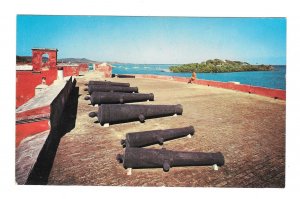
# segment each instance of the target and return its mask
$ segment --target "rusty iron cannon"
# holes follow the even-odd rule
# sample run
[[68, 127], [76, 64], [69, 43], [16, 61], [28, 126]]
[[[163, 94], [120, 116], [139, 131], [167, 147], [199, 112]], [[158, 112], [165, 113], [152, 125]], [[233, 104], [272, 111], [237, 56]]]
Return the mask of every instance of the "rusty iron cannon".
[[88, 100], [90, 100], [92, 105], [99, 104], [120, 104], [134, 102], [153, 101], [154, 101], [154, 94], [152, 93], [148, 94], [134, 93], [130, 93], [110, 92], [94, 92], [89, 96], [87, 96], [83, 99]]
[[128, 147], [125, 151], [124, 155], [118, 154], [116, 158], [119, 162], [119, 163], [123, 163], [123, 167], [126, 169], [130, 169], [153, 168], [162, 168], [165, 172], [169, 171], [171, 167], [197, 166], [211, 166], [216, 167], [224, 165], [224, 155], [220, 152], [215, 153], [195, 152], [190, 152], [174, 151], [163, 149], [132, 148]]
[[116, 92], [133, 93], [138, 93], [138, 87], [132, 87], [116, 86], [100, 85], [88, 85], [88, 88], [86, 88], [83, 90], [88, 91], [89, 94], [92, 94], [94, 92]]
[[143, 147], [155, 144], [159, 144], [161, 145], [166, 141], [175, 139], [191, 135], [195, 135], [194, 134], [195, 131], [193, 126], [189, 126], [187, 127], [170, 129], [160, 130], [156, 130], [140, 132], [127, 133], [126, 135], [126, 139], [122, 139], [120, 144], [124, 147]]
[[91, 85], [101, 85], [114, 86], [129, 87], [130, 87], [130, 84], [128, 83], [115, 82], [107, 81], [94, 81], [92, 80], [87, 83], [89, 84], [85, 84], [86, 86]]
[[100, 124], [105, 126], [109, 126], [109, 124], [126, 123], [126, 122], [139, 121], [142, 123], [147, 119], [177, 115], [182, 115], [183, 110], [182, 105], [178, 104], [179, 105], [140, 105], [132, 104], [134, 105], [124, 104], [103, 104], [99, 106], [98, 112], [92, 112], [88, 115], [93, 118], [97, 116]]

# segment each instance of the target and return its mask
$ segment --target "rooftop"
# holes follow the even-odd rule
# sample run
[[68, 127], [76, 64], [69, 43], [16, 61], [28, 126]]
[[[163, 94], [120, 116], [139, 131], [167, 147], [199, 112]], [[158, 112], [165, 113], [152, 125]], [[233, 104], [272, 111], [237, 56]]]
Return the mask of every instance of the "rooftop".
[[[112, 125], [108, 128], [102, 127], [99, 123], [95, 123], [96, 119], [88, 117], [88, 113], [97, 109], [84, 100], [86, 93], [84, 84], [91, 80], [101, 80], [96, 73], [86, 73], [86, 75], [78, 78], [79, 94], [76, 126], [61, 139], [47, 184], [58, 185], [99, 185], [122, 186], [182, 186], [205, 187], [285, 187], [285, 118], [286, 102], [266, 97], [224, 89], [157, 79], [123, 78], [106, 79], [110, 81], [127, 82], [139, 88], [140, 93], [154, 93], [155, 102], [144, 102], [138, 104], [183, 104], [183, 116], [167, 117], [156, 119], [149, 119], [143, 124], [136, 122]], [[120, 144], [120, 140], [124, 138], [126, 133], [151, 130], [183, 127], [193, 125], [195, 129], [195, 134], [191, 139], [185, 138], [165, 142], [164, 147], [170, 150], [211, 152], [222, 152], [225, 158], [225, 165], [216, 172], [209, 166], [199, 167], [172, 167], [169, 172], [165, 172], [161, 169], [132, 169], [132, 176], [127, 176], [124, 167], [116, 161], [116, 155], [125, 151]], [[160, 148], [159, 144], [147, 148]]]
[[41, 50], [54, 51], [58, 51], [58, 49], [54, 48], [32, 48], [32, 50]]
[[28, 64], [25, 64], [21, 65], [16, 65], [16, 70], [19, 71], [32, 71], [33, 67], [33, 66]]
[[57, 64], [58, 68], [60, 65], [62, 67], [67, 66], [71, 66], [75, 67], [79, 66], [79, 64], [73, 63], [59, 63]]

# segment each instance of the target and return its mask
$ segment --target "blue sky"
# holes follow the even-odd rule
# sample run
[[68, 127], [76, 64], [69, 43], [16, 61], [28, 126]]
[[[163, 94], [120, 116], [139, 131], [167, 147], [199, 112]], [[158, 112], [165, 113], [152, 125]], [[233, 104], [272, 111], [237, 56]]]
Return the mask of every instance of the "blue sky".
[[137, 17], [97, 16], [61, 16], [17, 15], [17, 55], [31, 55], [31, 48], [37, 47], [44, 48], [58, 48], [58, 58], [67, 58], [71, 57], [80, 58], [86, 58], [99, 61], [114, 61], [130, 63], [171, 63], [173, 64], [199, 62], [215, 58], [245, 61], [254, 64], [286, 64], [286, 18], [215, 18], [181, 17]]

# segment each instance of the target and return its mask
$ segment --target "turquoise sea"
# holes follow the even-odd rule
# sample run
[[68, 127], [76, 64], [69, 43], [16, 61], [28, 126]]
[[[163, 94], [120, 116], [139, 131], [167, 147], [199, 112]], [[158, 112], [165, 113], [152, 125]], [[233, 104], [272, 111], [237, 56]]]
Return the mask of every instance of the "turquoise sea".
[[[286, 65], [278, 65], [274, 67], [275, 71], [266, 71], [244, 72], [222, 73], [197, 73], [197, 79], [211, 80], [216, 81], [225, 82], [234, 81], [239, 82], [242, 84], [252, 85], [256, 86], [286, 90]], [[191, 73], [173, 73], [168, 71], [169, 66], [175, 65], [173, 64], [113, 64], [113, 68], [112, 72], [115, 74], [149, 74], [170, 76], [189, 77], [191, 76]]]

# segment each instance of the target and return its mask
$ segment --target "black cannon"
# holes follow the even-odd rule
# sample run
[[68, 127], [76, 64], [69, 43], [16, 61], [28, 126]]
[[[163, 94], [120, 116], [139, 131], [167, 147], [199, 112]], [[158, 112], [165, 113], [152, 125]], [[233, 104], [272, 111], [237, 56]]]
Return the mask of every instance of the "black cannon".
[[99, 104], [120, 104], [134, 102], [139, 102], [148, 101], [146, 100], [152, 101], [154, 100], [154, 96], [152, 93], [148, 94], [133, 93], [129, 93], [111, 92], [94, 92], [89, 96], [87, 96], [83, 99], [88, 100], [90, 100], [92, 105]]
[[107, 81], [94, 81], [92, 80], [87, 83], [89, 84], [85, 84], [86, 86], [91, 85], [101, 85], [114, 86], [129, 87], [130, 87], [130, 84], [128, 83], [115, 82]]
[[126, 169], [133, 168], [131, 169], [148, 168], [162, 168], [166, 173], [172, 167], [195, 166], [214, 166], [212, 165], [223, 166], [224, 164], [224, 155], [220, 152], [214, 153], [194, 152], [190, 152], [174, 151], [163, 149], [157, 149], [135, 148], [126, 148], [124, 155], [118, 154], [116, 159], [121, 163], [123, 163], [123, 167]]
[[99, 106], [98, 112], [93, 112], [89, 113], [89, 117], [98, 117], [98, 120], [101, 125], [108, 124], [112, 124], [129, 122], [134, 121], [139, 121], [143, 123], [146, 119], [162, 117], [176, 115], [181, 115], [183, 111], [181, 104], [175, 105], [139, 105], [133, 104], [135, 105], [123, 104], [103, 104]]
[[118, 74], [117, 77], [120, 78], [135, 78], [135, 75], [126, 75]]
[[88, 91], [89, 94], [92, 94], [94, 92], [116, 92], [133, 93], [138, 93], [138, 87], [132, 87], [116, 86], [100, 85], [88, 85], [88, 88], [86, 88], [83, 90]]
[[124, 147], [143, 147], [148, 146], [154, 144], [159, 144], [161, 145], [166, 141], [190, 135], [194, 135], [195, 130], [193, 126], [189, 126], [189, 127], [170, 129], [162, 130], [156, 130], [140, 132], [128, 133], [126, 134], [126, 138], [125, 140], [121, 139], [121, 145]]

